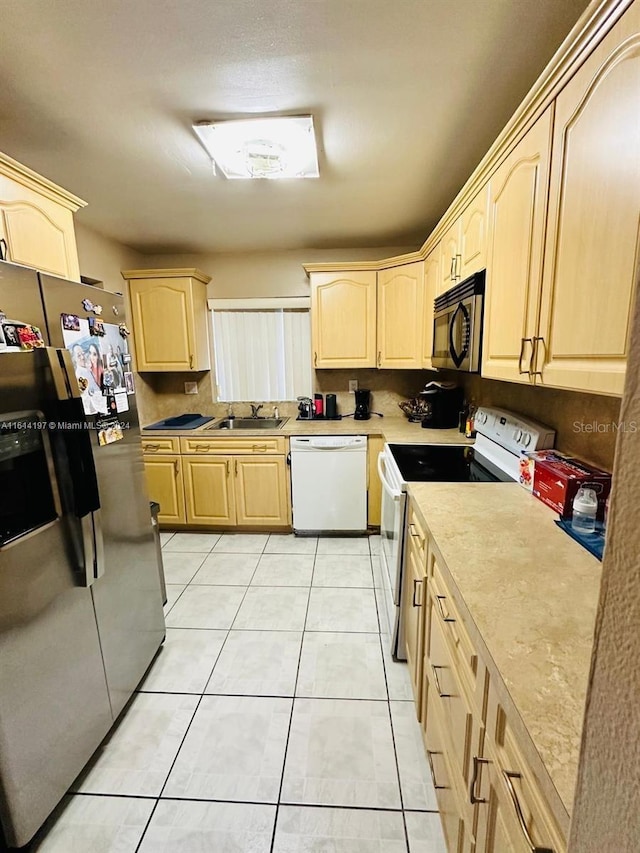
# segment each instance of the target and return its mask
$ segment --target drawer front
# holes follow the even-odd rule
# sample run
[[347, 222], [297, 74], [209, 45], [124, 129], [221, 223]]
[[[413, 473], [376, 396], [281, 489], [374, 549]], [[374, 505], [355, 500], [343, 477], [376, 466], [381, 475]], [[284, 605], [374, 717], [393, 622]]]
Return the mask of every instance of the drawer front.
[[212, 453], [228, 455], [233, 454], [285, 454], [287, 438], [276, 436], [233, 437], [221, 436], [223, 437], [210, 438], [184, 437], [180, 439], [182, 453], [195, 453], [199, 454]]
[[469, 689], [476, 712], [485, 720], [486, 716], [486, 696], [488, 673], [472, 643], [458, 610], [446, 586], [440, 569], [436, 561], [432, 561], [431, 593], [434, 601], [433, 616], [439, 623], [459, 672]]
[[556, 853], [563, 853], [566, 849], [566, 843], [562, 832], [546, 803], [534, 773], [518, 745], [516, 736], [512, 729], [506, 712], [494, 692], [490, 689], [488, 700], [487, 725], [487, 745], [495, 760], [495, 785], [504, 809], [511, 814], [511, 822], [518, 827], [517, 836], [526, 843], [527, 831], [535, 846], [549, 849]]
[[413, 501], [410, 500], [407, 518], [407, 527], [409, 546], [414, 552], [421, 564], [425, 564], [427, 555], [428, 545], [427, 531], [414, 507]]
[[147, 438], [141, 437], [143, 454], [178, 454], [180, 450], [179, 438], [175, 437], [160, 437], [162, 438], [152, 437]]
[[474, 727], [472, 710], [456, 672], [456, 668], [441, 626], [437, 618], [432, 614], [430, 629], [429, 659], [426, 663], [426, 675], [438, 698], [442, 719], [446, 721], [452, 753], [454, 767], [465, 790], [470, 779], [469, 771], [471, 759], [472, 740]]

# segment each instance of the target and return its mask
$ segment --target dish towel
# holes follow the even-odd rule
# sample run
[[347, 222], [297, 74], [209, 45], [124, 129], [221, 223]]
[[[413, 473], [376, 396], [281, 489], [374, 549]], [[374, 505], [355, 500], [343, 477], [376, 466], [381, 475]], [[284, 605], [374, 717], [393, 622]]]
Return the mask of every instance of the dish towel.
[[586, 534], [575, 531], [572, 527], [570, 519], [564, 519], [560, 518], [555, 521], [557, 525], [598, 559], [602, 561], [605, 542], [605, 529], [602, 522], [596, 520], [596, 529], [594, 533]]

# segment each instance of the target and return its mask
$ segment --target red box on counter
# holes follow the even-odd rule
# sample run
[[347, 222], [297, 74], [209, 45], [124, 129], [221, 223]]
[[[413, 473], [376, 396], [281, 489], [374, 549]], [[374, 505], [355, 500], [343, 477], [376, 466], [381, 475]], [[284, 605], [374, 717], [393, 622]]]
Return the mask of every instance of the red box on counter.
[[596, 493], [598, 501], [597, 518], [603, 519], [606, 501], [611, 489], [611, 473], [595, 468], [573, 457], [567, 457], [562, 454], [552, 455], [546, 450], [543, 458], [534, 458], [533, 493], [537, 498], [555, 510], [563, 517], [571, 517], [573, 500], [579, 488], [584, 487], [593, 489]]

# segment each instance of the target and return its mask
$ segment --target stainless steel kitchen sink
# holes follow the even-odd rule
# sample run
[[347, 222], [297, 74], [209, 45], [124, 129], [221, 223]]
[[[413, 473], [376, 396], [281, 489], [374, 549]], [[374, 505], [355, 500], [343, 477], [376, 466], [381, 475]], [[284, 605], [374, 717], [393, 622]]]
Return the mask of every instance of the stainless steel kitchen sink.
[[205, 428], [211, 430], [242, 429], [252, 430], [250, 429], [280, 429], [289, 418], [264, 418], [260, 417], [254, 418], [237, 418], [227, 419], [217, 422]]

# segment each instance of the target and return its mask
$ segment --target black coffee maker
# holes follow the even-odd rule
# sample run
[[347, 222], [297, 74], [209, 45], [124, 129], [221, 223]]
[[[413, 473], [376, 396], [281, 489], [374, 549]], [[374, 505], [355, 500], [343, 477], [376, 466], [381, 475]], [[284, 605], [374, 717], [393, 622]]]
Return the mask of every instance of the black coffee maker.
[[370, 405], [370, 390], [366, 389], [355, 390], [355, 404], [354, 420], [367, 420], [371, 418]]

